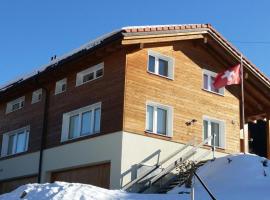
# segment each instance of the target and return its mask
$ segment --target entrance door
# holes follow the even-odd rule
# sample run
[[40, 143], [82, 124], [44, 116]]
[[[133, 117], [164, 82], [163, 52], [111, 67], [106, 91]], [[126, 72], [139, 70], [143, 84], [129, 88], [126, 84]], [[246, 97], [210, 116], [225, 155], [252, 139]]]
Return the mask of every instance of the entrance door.
[[266, 122], [262, 120], [258, 120], [257, 123], [251, 123], [247, 124], [249, 125], [249, 152], [260, 156], [266, 157], [267, 155], [267, 141]]
[[97, 165], [79, 168], [68, 170], [57, 172], [52, 173], [51, 180], [52, 182], [57, 181], [61, 181], [75, 183], [80, 183], [89, 184], [109, 189], [110, 181], [110, 163], [106, 163], [106, 164]]

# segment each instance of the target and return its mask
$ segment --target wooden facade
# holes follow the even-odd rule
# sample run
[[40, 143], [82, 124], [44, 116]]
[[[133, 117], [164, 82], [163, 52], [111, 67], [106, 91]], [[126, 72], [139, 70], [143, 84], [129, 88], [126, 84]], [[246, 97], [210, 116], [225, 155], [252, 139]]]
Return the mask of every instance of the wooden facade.
[[[30, 131], [29, 146], [27, 152], [0, 158], [0, 162], [6, 159], [41, 150], [41, 141], [45, 142], [43, 148], [47, 149], [82, 140], [122, 131], [179, 143], [185, 143], [195, 138], [200, 143], [203, 139], [203, 115], [224, 121], [225, 125], [225, 148], [218, 148], [218, 152], [233, 153], [246, 150], [240, 136], [240, 131], [243, 126], [240, 113], [240, 86], [227, 87], [224, 95], [216, 94], [203, 89], [203, 70], [209, 70], [215, 72], [220, 72], [239, 62], [239, 53], [232, 48], [220, 35], [207, 25], [201, 25], [200, 28], [191, 26], [142, 28], [134, 28], [123, 30], [109, 37], [115, 38], [110, 42], [85, 50], [64, 61], [56, 63], [43, 72], [16, 84], [4, 91], [0, 91], [0, 143], [4, 133], [29, 125]], [[252, 65], [246, 58], [244, 62], [245, 70], [245, 104], [246, 122], [257, 120], [265, 120], [267, 125], [266, 135], [267, 143], [267, 155], [270, 159], [270, 127], [269, 123], [270, 109], [270, 81]], [[61, 134], [63, 114], [98, 102], [102, 102], [101, 111], [101, 129], [99, 133], [67, 141], [61, 142]], [[151, 101], [173, 107], [173, 124], [172, 137], [153, 134], [146, 132], [146, 101]], [[149, 50], [156, 52], [174, 59], [174, 78], [170, 79], [147, 72]], [[76, 74], [81, 71], [104, 61], [104, 73], [103, 77], [76, 87]], [[97, 172], [105, 166], [95, 169], [85, 168], [81, 168], [68, 171], [53, 172], [51, 180], [70, 180], [69, 173], [74, 175], [79, 171], [82, 175], [91, 171]], [[6, 114], [6, 103], [21, 96], [25, 96], [25, 104], [23, 108], [14, 112]], [[32, 92], [40, 88], [46, 88], [48, 91], [47, 108], [45, 104], [45, 90], [40, 102], [31, 105]], [[55, 82], [67, 77], [67, 90], [60, 94], [55, 95]], [[110, 172], [110, 166], [106, 165], [104, 169], [108, 176], [102, 177], [103, 182], [99, 184], [104, 187], [108, 187], [108, 179]], [[191, 120], [197, 121], [191, 126], [187, 126], [186, 123]], [[48, 109], [47, 116], [44, 109]], [[45, 134], [42, 138], [43, 130], [45, 130]], [[43, 120], [46, 115], [47, 121]], [[89, 178], [88, 182], [92, 183]]]
[[[125, 118], [124, 130], [129, 132], [141, 134], [148, 136], [162, 138], [177, 142], [185, 143], [194, 138], [198, 138], [198, 141], [202, 141], [202, 121], [203, 115], [209, 116], [226, 121], [226, 153], [239, 152], [240, 140], [239, 132], [240, 128], [240, 121], [239, 100], [231, 91], [226, 90], [224, 96], [219, 95], [203, 90], [203, 69], [205, 69], [217, 72], [222, 70], [223, 65], [203, 48], [204, 44], [202, 40], [195, 41], [175, 42], [164, 44], [157, 44], [148, 45], [143, 49], [127, 54], [125, 102], [124, 114]], [[174, 107], [174, 116], [173, 137], [171, 138], [149, 134], [145, 132], [146, 101], [149, 100]], [[147, 72], [148, 50], [150, 49], [175, 59], [174, 71], [174, 80], [167, 79]], [[191, 127], [186, 125], [186, 122], [196, 118], [197, 122]]]

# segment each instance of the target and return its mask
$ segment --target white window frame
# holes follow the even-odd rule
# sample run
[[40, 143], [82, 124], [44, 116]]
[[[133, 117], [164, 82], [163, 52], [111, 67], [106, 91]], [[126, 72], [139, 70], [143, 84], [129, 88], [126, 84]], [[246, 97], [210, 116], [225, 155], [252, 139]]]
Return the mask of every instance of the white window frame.
[[[174, 113], [173, 111], [173, 107], [166, 105], [151, 101], [147, 101], [146, 104], [146, 117], [145, 132], [149, 132], [150, 133], [164, 136], [173, 137], [173, 117]], [[167, 113], [166, 120], [167, 118], [166, 125], [166, 135], [158, 133], [157, 132], [157, 108], [159, 108], [163, 109], [167, 111]], [[147, 130], [148, 123], [147, 110], [147, 106], [151, 106], [154, 108], [153, 123], [153, 132]]]
[[[204, 115], [203, 118], [203, 122], [206, 121], [208, 121], [208, 137], [212, 136], [211, 135], [211, 122], [218, 123], [219, 125], [219, 134], [220, 132], [219, 141], [219, 146], [217, 145], [215, 146], [224, 149], [226, 148], [226, 122], [223, 120], [211, 117]], [[204, 141], [207, 138], [204, 138], [204, 123], [202, 123], [202, 137]], [[207, 144], [211, 146], [211, 140], [209, 140]]]
[[[61, 142], [65, 142], [66, 141], [75, 139], [83, 137], [90, 135], [97, 134], [101, 132], [94, 132], [94, 117], [93, 117], [95, 109], [100, 108], [100, 112], [102, 112], [102, 108], [101, 107], [102, 103], [100, 102], [84, 107], [80, 108], [76, 110], [66, 113], [63, 114], [62, 125]], [[90, 133], [86, 135], [79, 135], [78, 137], [74, 138], [69, 138], [69, 131], [70, 123], [70, 119], [72, 116], [79, 115], [79, 122], [78, 132], [79, 130], [80, 132], [82, 123], [81, 124], [82, 114], [84, 113], [90, 111], [92, 111], [91, 124], [91, 129], [92, 127], [91, 133]], [[101, 127], [101, 117], [102, 113], [100, 113], [100, 129]]]
[[[7, 103], [6, 110], [6, 114], [19, 110], [23, 108], [25, 103], [25, 96], [21, 96], [23, 97], [18, 98]], [[18, 102], [20, 105], [20, 107], [18, 109], [12, 110], [13, 105], [17, 104]]]
[[[27, 127], [22, 127], [22, 128], [11, 131], [3, 134], [2, 141], [1, 157], [3, 157], [19, 154], [27, 151], [28, 150], [29, 142], [30, 126], [25, 126]], [[19, 133], [20, 133], [22, 132], [26, 133], [25, 150], [22, 152], [10, 154], [8, 156], [8, 150], [9, 140], [10, 136], [15, 135]], [[12, 148], [17, 148], [17, 146], [16, 146]], [[17, 138], [16, 139], [17, 141]]]
[[32, 93], [32, 99], [31, 104], [33, 104], [41, 101], [42, 99], [42, 95], [43, 91], [41, 88], [37, 90]]
[[[55, 87], [55, 95], [60, 94], [66, 91], [67, 89], [67, 78], [63, 78], [65, 79], [62, 79], [56, 82]], [[65, 85], [66, 85], [65, 90], [62, 90], [62, 86]]]
[[[102, 77], [104, 76], [104, 64], [103, 62], [98, 64], [97, 64], [77, 73], [76, 80], [76, 86], [79, 86], [87, 83]], [[91, 80], [83, 82], [83, 77], [88, 74], [91, 74], [89, 73], [94, 73], [94, 78]], [[101, 69], [103, 69], [103, 73], [102, 76], [98, 77], [96, 77], [96, 72]]]
[[[225, 87], [220, 88], [219, 91], [219, 92], [212, 91], [211, 88], [211, 80], [212, 82], [211, 78], [214, 77], [218, 76], [216, 75], [218, 74], [214, 72], [206, 69], [203, 69], [202, 78], [202, 89], [209, 92], [223, 96], [225, 96]], [[204, 75], [207, 75], [208, 79], [208, 83], [207, 88], [204, 88]]]
[[[174, 80], [174, 65], [175, 61], [174, 58], [170, 57], [154, 51], [152, 50], [148, 50], [147, 68], [147, 72], [166, 78]], [[158, 60], [160, 59], [164, 60], [168, 62], [168, 76], [166, 76], [159, 74], [159, 65]], [[154, 72], [150, 71], [149, 68], [149, 60], [150, 56], [153, 56], [155, 59], [155, 67]]]

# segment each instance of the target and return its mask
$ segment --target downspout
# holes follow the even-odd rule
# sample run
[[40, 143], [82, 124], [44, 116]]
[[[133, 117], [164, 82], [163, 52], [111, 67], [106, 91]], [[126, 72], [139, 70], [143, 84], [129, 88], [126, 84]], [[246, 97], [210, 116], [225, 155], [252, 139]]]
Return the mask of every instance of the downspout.
[[39, 80], [37, 78], [36, 81], [37, 83], [44, 92], [45, 94], [43, 113], [43, 117], [42, 132], [40, 144], [39, 162], [38, 167], [38, 183], [41, 183], [42, 172], [43, 154], [44, 148], [45, 150], [47, 128], [48, 115], [49, 101], [49, 90], [37, 81]]

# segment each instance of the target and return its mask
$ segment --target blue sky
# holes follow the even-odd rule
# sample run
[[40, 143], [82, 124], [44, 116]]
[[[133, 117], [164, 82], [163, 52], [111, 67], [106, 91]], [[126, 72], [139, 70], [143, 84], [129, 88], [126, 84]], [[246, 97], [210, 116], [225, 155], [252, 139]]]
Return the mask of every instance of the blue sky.
[[270, 78], [270, 62], [268, 58], [270, 57], [270, 27], [269, 14], [270, 1], [266, 0], [254, 1], [256, 0], [228, 0], [224, 1], [208, 0], [191, 0], [187, 1], [173, 0], [144, 0], [130, 1], [116, 0], [112, 1], [100, 0], [48, 0], [44, 1], [30, 0], [0, 0], [0, 86], [16, 78], [29, 73], [40, 66], [49, 62], [51, 56], [55, 54], [59, 56], [103, 34], [124, 26], [135, 25], [172, 24], [203, 23], [210, 23], [224, 36], [236, 46], [240, 50]]

